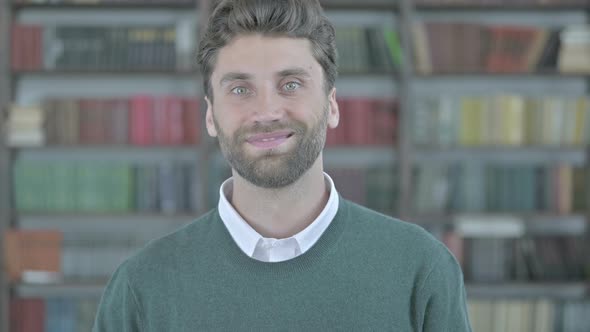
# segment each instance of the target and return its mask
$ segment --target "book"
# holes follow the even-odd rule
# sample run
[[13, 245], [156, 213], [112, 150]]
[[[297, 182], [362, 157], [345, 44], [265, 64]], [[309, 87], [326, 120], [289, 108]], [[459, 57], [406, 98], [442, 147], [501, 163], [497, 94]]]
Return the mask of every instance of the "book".
[[47, 277], [47, 281], [52, 282], [61, 272], [61, 249], [63, 238], [62, 232], [50, 230], [27, 230], [9, 229], [3, 233], [5, 268], [10, 280], [13, 281], [21, 281], [25, 272], [30, 271], [43, 272]]
[[590, 52], [590, 25], [577, 25], [566, 27], [560, 34], [561, 47], [558, 56], [558, 67], [560, 72], [573, 73], [590, 73], [590, 60], [588, 56]]

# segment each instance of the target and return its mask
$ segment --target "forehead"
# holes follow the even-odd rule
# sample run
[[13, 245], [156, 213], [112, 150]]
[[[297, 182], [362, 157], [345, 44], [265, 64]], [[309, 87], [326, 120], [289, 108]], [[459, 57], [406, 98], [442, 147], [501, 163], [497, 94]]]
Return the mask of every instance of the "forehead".
[[302, 38], [276, 37], [270, 37], [258, 35], [243, 35], [234, 38], [230, 43], [220, 49], [212, 75], [214, 81], [226, 73], [231, 72], [237, 72], [250, 74], [254, 77], [259, 76], [272, 75], [287, 68], [297, 67], [305, 69], [312, 76], [321, 75], [321, 67], [312, 54], [310, 41]]

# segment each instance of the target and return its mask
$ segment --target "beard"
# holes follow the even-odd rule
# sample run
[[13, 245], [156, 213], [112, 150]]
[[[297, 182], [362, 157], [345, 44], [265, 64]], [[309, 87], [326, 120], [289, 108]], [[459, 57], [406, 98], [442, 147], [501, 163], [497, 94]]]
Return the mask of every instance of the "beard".
[[[218, 134], [218, 138], [221, 150], [224, 156], [233, 169], [243, 178], [254, 185], [260, 187], [272, 189], [282, 188], [290, 185], [299, 179], [303, 174], [309, 170], [320, 154], [325, 144], [329, 108], [326, 104], [319, 118], [309, 127], [301, 121], [291, 120], [286, 122], [263, 125], [258, 123], [250, 127], [238, 129], [232, 137], [226, 136], [219, 126], [214, 115], [213, 120]], [[278, 154], [273, 148], [269, 149], [261, 156], [248, 156], [244, 145], [248, 136], [254, 134], [266, 133], [286, 129], [295, 132], [289, 139], [297, 140], [291, 151]]]

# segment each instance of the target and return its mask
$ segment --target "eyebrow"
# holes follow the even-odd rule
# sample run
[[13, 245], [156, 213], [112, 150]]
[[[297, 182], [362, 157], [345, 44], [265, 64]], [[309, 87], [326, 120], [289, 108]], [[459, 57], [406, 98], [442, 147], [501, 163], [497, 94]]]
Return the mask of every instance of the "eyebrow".
[[295, 67], [293, 68], [289, 68], [278, 72], [277, 76], [283, 78], [283, 77], [294, 76], [301, 76], [305, 78], [308, 78], [312, 76], [304, 69], [300, 67]]
[[[230, 72], [223, 75], [220, 80], [220, 85], [222, 86], [230, 82], [238, 80], [249, 80], [253, 77], [251, 74], [239, 72]], [[290, 68], [279, 71], [276, 75], [281, 78], [292, 76], [300, 76], [306, 78], [310, 78], [311, 76], [308, 71], [300, 67], [293, 67], [295, 68]]]
[[252, 78], [252, 75], [246, 73], [236, 72], [231, 72], [224, 74], [220, 80], [220, 85], [223, 85], [230, 82], [238, 80], [248, 80]]

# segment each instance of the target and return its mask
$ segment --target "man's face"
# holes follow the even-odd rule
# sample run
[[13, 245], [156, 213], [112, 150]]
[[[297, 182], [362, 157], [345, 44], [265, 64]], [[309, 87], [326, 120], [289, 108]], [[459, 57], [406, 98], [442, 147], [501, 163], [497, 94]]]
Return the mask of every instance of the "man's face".
[[208, 106], [206, 118], [207, 129], [210, 135], [218, 137], [222, 152], [234, 170], [242, 177], [256, 186], [267, 188], [280, 188], [291, 184], [301, 177], [316, 161], [324, 146], [327, 126], [334, 128], [338, 123], [338, 107], [335, 100], [335, 89], [326, 97], [322, 68], [312, 55], [310, 42], [305, 39], [296, 39], [284, 37], [263, 37], [259, 35], [246, 35], [237, 37], [219, 51], [216, 64], [211, 76], [211, 82], [214, 99], [212, 103], [207, 99]]

